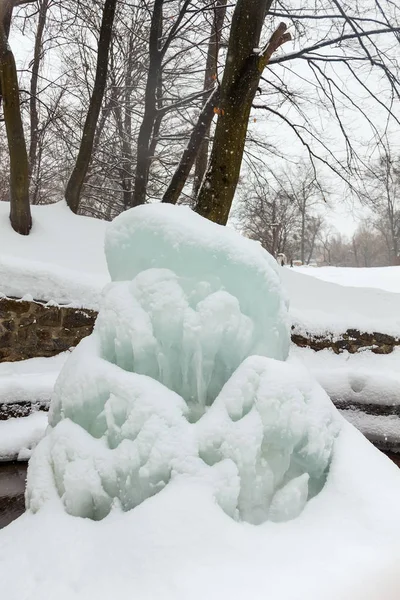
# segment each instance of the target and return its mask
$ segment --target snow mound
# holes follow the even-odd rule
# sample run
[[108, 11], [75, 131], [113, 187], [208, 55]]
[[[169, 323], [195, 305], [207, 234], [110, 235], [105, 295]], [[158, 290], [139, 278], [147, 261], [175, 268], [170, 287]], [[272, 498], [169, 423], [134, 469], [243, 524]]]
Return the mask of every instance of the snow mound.
[[293, 367], [279, 361], [253, 356], [245, 360], [226, 384], [210, 409], [197, 424], [200, 456], [207, 464], [212, 465], [223, 460], [230, 460], [236, 465], [240, 479], [240, 489], [238, 507], [240, 518], [254, 524], [267, 520], [282, 521], [298, 517], [308, 500], [323, 488], [331, 458], [335, 439], [340, 429], [340, 423], [328, 397], [318, 384], [314, 382], [305, 369]]
[[9, 202], [0, 202], [0, 295], [15, 297], [29, 296], [35, 299], [86, 308], [98, 309], [101, 290], [109, 280], [103, 248], [104, 235], [106, 223], [98, 219], [76, 215], [70, 211], [65, 202], [61, 201], [55, 204], [31, 207], [33, 223], [29, 236], [21, 236], [12, 229], [9, 220]]
[[[284, 360], [288, 356], [289, 341], [287, 312], [276, 261], [258, 243], [242, 237], [232, 230], [218, 225], [202, 218], [187, 207], [177, 207], [167, 204], [137, 207], [134, 212], [128, 211], [120, 215], [111, 223], [106, 232], [105, 243], [106, 258], [112, 281], [130, 281], [147, 269], [171, 269], [180, 282], [186, 297], [186, 306], [191, 309], [196, 306], [205, 312], [210, 324], [210, 333], [220, 318], [224, 320], [227, 339], [220, 340], [229, 344], [229, 330], [252, 327], [248, 319], [258, 326], [251, 331], [248, 353], [270, 356]], [[167, 322], [165, 316], [168, 306], [163, 306], [163, 296], [172, 293], [167, 289], [158, 293], [156, 281], [143, 299], [155, 317]], [[187, 317], [188, 323], [183, 321], [184, 328], [195, 329], [197, 325]], [[182, 313], [182, 299], [174, 298], [178, 314]], [[238, 309], [243, 316], [241, 323], [237, 323]], [[212, 338], [219, 338], [220, 332], [215, 330]], [[168, 319], [175, 319], [174, 315], [170, 314]], [[181, 294], [175, 290], [172, 294]], [[202, 333], [201, 325], [197, 329]], [[225, 310], [229, 314], [224, 317]], [[166, 301], [171, 302], [169, 296]]]
[[350, 425], [345, 422], [335, 443], [335, 449], [326, 484], [320, 493], [308, 503], [299, 517], [286, 523], [267, 522], [256, 527], [229, 519], [216, 503], [212, 490], [206, 482], [187, 477], [174, 478], [161, 492], [126, 514], [116, 509], [100, 522], [74, 518], [54, 504], [48, 503], [48, 509], [33, 514], [29, 511], [0, 532], [0, 569], [2, 596], [8, 600], [19, 600], [25, 597], [34, 600], [61, 598], [65, 600], [107, 600], [114, 597], [153, 600], [222, 600], [264, 600], [268, 598], [283, 600], [397, 600], [399, 596], [400, 478], [398, 468]]
[[124, 213], [113, 222], [106, 235], [106, 255], [113, 283], [107, 286], [94, 332], [71, 355], [57, 381], [49, 417], [50, 430], [33, 454], [28, 471], [27, 505], [34, 513], [51, 499], [63, 505], [68, 514], [101, 520], [116, 506], [128, 511], [165, 488], [173, 478], [189, 478], [208, 483], [219, 505], [229, 516], [256, 524], [269, 520], [280, 521], [298, 517], [309, 498], [318, 493], [324, 484], [340, 422], [325, 392], [300, 368], [291, 367], [281, 361], [287, 357], [289, 338], [286, 309], [275, 262], [260, 246], [224, 228], [210, 223], [186, 208], [149, 204]]
[[17, 460], [25, 461], [29, 459], [33, 449], [43, 437], [47, 426], [47, 413], [38, 411], [30, 414], [29, 416], [17, 418], [11, 418], [7, 420], [0, 420], [0, 462], [5, 462]]
[[325, 266], [317, 268], [306, 266], [294, 267], [295, 271], [329, 282], [345, 286], [368, 288], [377, 288], [395, 293], [400, 293], [400, 266], [372, 267], [341, 267]]
[[[290, 298], [290, 314], [292, 323], [296, 326], [297, 331], [316, 335], [335, 334], [343, 334], [348, 329], [357, 329], [361, 332], [377, 332], [400, 337], [400, 294], [378, 289], [346, 286], [333, 283], [303, 274], [307, 272], [317, 272], [318, 268], [299, 271], [285, 267], [280, 269], [280, 276]], [[400, 270], [392, 272], [394, 278]]]

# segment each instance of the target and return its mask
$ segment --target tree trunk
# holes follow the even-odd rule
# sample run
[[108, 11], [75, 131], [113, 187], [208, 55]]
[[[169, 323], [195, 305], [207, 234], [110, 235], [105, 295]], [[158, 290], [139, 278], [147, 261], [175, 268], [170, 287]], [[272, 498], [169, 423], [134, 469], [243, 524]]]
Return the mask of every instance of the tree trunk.
[[276, 200], [273, 200], [272, 205], [272, 212], [271, 216], [272, 220], [272, 250], [271, 254], [276, 258], [277, 257], [278, 243], [278, 236], [279, 232], [278, 225], [276, 221], [277, 219]]
[[104, 95], [107, 77], [109, 55], [115, 11], [117, 0], [105, 0], [99, 39], [98, 45], [97, 64], [95, 80], [84, 128], [78, 156], [72, 173], [66, 187], [65, 197], [68, 205], [73, 212], [77, 213], [79, 208], [81, 192], [91, 159], [96, 127]]
[[[223, 25], [225, 19], [227, 0], [216, 0], [214, 8], [214, 21], [212, 25], [208, 49], [203, 89], [205, 91], [211, 88], [217, 77], [217, 73], [219, 46], [221, 38]], [[193, 198], [197, 197], [201, 184], [207, 169], [209, 145], [209, 141], [211, 126], [211, 122], [204, 134], [204, 138], [201, 144], [196, 158], [193, 188]], [[208, 101], [205, 97], [204, 104]]]
[[150, 150], [151, 141], [153, 134], [153, 130], [157, 115], [157, 89], [161, 76], [162, 54], [160, 50], [160, 40], [162, 32], [162, 12], [164, 0], [155, 0], [153, 10], [150, 33], [149, 46], [149, 68], [145, 94], [145, 106], [143, 118], [139, 132], [137, 146], [137, 162], [135, 176], [135, 182], [134, 193], [132, 201], [132, 206], [136, 206], [146, 202], [146, 193], [152, 156]]
[[309, 264], [312, 258], [313, 252], [314, 252], [316, 239], [317, 233], [317, 228], [315, 228], [312, 234], [312, 235], [310, 243], [310, 247], [307, 260], [307, 264]]
[[290, 38], [285, 25], [281, 24], [272, 36], [267, 46], [259, 53], [253, 50], [259, 46], [261, 31], [265, 17], [273, 0], [237, 0], [232, 22], [227, 58], [221, 88], [221, 98], [219, 106], [219, 115], [208, 169], [200, 190], [196, 210], [201, 215], [220, 224], [226, 224], [235, 192], [239, 177], [252, 103], [259, 84], [260, 77], [272, 54], [279, 46]]
[[20, 108], [18, 79], [14, 57], [8, 43], [8, 36], [13, 6], [13, 2], [4, 2], [0, 9], [0, 80], [2, 97], [10, 160], [10, 221], [14, 230], [23, 235], [29, 234], [32, 223], [29, 201], [28, 159]]
[[32, 67], [32, 72], [30, 86], [30, 137], [29, 160], [29, 180], [31, 181], [32, 177], [37, 161], [37, 152], [39, 132], [38, 130], [39, 120], [37, 105], [37, 93], [40, 63], [42, 56], [42, 46], [43, 34], [46, 21], [49, 0], [42, 0], [40, 3], [38, 24], [35, 38], [34, 55]]
[[303, 265], [305, 264], [305, 218], [306, 212], [305, 205], [303, 205], [301, 211], [301, 231], [300, 250], [300, 254], [301, 254], [300, 258]]
[[218, 102], [219, 94], [218, 88], [211, 95], [205, 105], [191, 134], [189, 142], [183, 154], [179, 164], [163, 197], [162, 202], [176, 204], [183, 189], [195, 160], [200, 147], [203, 141], [207, 131], [210, 127], [214, 114], [214, 108]]

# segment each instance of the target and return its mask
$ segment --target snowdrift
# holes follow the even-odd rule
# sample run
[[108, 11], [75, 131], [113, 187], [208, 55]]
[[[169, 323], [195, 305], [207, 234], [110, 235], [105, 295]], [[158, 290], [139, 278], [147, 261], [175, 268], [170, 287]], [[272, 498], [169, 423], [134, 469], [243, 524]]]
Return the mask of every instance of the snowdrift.
[[352, 599], [393, 600], [398, 598], [397, 558], [400, 554], [400, 475], [397, 468], [342, 419], [322, 389], [302, 366], [286, 361], [289, 343], [287, 310], [275, 263], [260, 247], [181, 208], [146, 206], [127, 212], [108, 228], [106, 249], [113, 282], [105, 288], [96, 329], [70, 356], [56, 384], [48, 431], [35, 450], [28, 469], [27, 513], [0, 533], [0, 572], [3, 593], [8, 600], [57, 598], [86, 600], [133, 596], [142, 600], [263, 599], [268, 596], [282, 600]]
[[329, 282], [338, 284], [343, 286], [369, 288], [376, 288], [394, 293], [400, 293], [400, 266], [359, 268], [351, 267], [337, 267], [327, 266], [315, 268], [313, 267], [304, 266], [302, 267], [295, 267], [294, 270], [302, 274], [314, 277]]
[[78, 216], [71, 212], [64, 201], [52, 205], [38, 206], [31, 206], [33, 222], [32, 230], [28, 236], [21, 236], [11, 228], [9, 220], [9, 202], [0, 202], [0, 294], [12, 297], [33, 299], [85, 308], [98, 309], [101, 289], [109, 280], [103, 248], [106, 222], [94, 218]]
[[377, 332], [393, 336], [400, 337], [400, 294], [386, 291], [380, 289], [346, 286], [321, 280], [316, 277], [304, 275], [305, 269], [299, 272], [286, 267], [279, 272], [290, 299], [290, 314], [292, 322], [299, 332], [306, 332], [316, 335], [323, 335], [327, 333], [342, 335], [348, 329], [356, 329], [362, 332]]

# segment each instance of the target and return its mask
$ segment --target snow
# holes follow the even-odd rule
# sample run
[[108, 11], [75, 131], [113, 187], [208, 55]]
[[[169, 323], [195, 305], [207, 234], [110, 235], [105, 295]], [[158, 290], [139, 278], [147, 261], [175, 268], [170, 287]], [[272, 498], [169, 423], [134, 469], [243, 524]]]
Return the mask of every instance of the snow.
[[337, 355], [330, 349], [326, 349], [316, 352], [309, 348], [298, 348], [292, 345], [290, 360], [296, 364], [300, 363], [306, 365], [334, 402], [340, 402], [375, 405], [394, 406], [400, 405], [400, 348], [396, 347], [391, 354], [384, 355], [377, 355], [369, 351], [365, 351], [352, 354], [345, 351]]
[[43, 437], [46, 429], [48, 420], [47, 413], [38, 411], [33, 413], [26, 417], [16, 418], [12, 418], [8, 420], [0, 421], [0, 461], [27, 460], [30, 458], [32, 451]]
[[300, 364], [306, 366], [335, 404], [339, 406], [343, 415], [351, 423], [379, 447], [398, 452], [400, 451], [400, 348], [396, 347], [392, 353], [385, 355], [377, 355], [367, 350], [362, 352], [351, 354], [346, 351], [338, 355], [334, 354], [329, 348], [316, 352], [309, 348], [298, 348], [292, 344], [289, 361], [295, 365]]
[[106, 222], [93, 218], [78, 216], [71, 212], [64, 201], [52, 205], [40, 206], [32, 206], [33, 227], [29, 236], [21, 236], [12, 229], [9, 222], [9, 203], [0, 201], [0, 295], [15, 297], [28, 297], [48, 302], [97, 309], [102, 288], [109, 279], [103, 249], [103, 242]]
[[0, 532], [0, 570], [2, 593], [7, 600], [50, 600], [56, 597], [62, 600], [105, 600], [109, 598], [136, 598], [140, 600], [196, 600], [228, 598], [232, 600], [264, 600], [266, 596], [283, 600], [397, 600], [400, 581], [398, 566], [400, 525], [400, 478], [397, 467], [377, 451], [352, 427], [344, 423], [336, 443], [334, 456], [327, 481], [321, 493], [309, 502], [299, 517], [284, 523], [267, 522], [257, 527], [231, 519], [219, 507], [207, 482], [194, 482], [187, 478], [175, 479], [158, 494], [127, 513], [122, 513], [117, 507], [101, 522], [72, 517], [50, 501], [46, 508], [33, 515], [29, 512]]
[[[9, 223], [9, 203], [0, 201], [0, 295], [31, 298], [55, 303], [95, 309], [99, 308], [102, 287], [110, 280], [103, 248], [106, 223], [97, 219], [74, 215], [63, 201], [52, 205], [32, 206], [33, 226], [30, 236], [20, 236], [13, 231]], [[400, 315], [398, 310], [400, 286], [400, 267], [361, 269], [326, 267], [316, 268], [303, 267], [279, 269], [290, 299], [290, 313], [293, 320], [301, 329], [319, 333], [331, 332], [342, 333], [348, 328], [357, 328], [370, 331], [400, 335]], [[195, 250], [196, 228], [187, 218], [186, 222], [185, 251], [192, 252], [190, 262], [196, 262]], [[154, 249], [150, 257], [158, 267], [164, 268], [168, 257], [158, 260], [159, 243], [155, 237], [152, 242]], [[210, 224], [207, 234], [215, 251], [215, 261], [219, 262], [218, 245], [214, 225]], [[135, 274], [142, 269], [141, 260], [152, 248], [139, 248], [139, 256], [133, 258]], [[243, 240], [242, 251], [235, 250], [235, 260], [240, 262], [240, 252], [248, 251], [252, 242]], [[171, 224], [169, 234], [172, 242], [176, 227]], [[128, 241], [126, 260], [133, 260]], [[257, 265], [256, 252], [253, 248], [252, 254]], [[148, 229], [139, 234], [147, 237]], [[179, 254], [178, 241], [174, 253]], [[250, 287], [245, 280], [242, 287]], [[207, 266], [212, 267], [212, 256]], [[129, 227], [125, 233], [129, 236]], [[133, 272], [128, 279], [133, 279]], [[196, 268], [201, 269], [201, 263]]]
[[257, 244], [240, 236], [235, 232], [205, 220], [188, 208], [163, 204], [139, 207], [133, 212], [127, 211], [115, 219], [108, 228], [105, 241], [106, 257], [113, 283], [105, 292], [105, 298], [97, 324], [104, 358], [126, 369], [149, 375], [182, 395], [186, 401], [207, 404], [216, 397], [223, 384], [246, 357], [253, 353], [285, 360], [289, 347], [289, 324], [276, 262]]
[[315, 277], [308, 277], [302, 273], [318, 271], [318, 269], [303, 269], [301, 273], [289, 268], [280, 268], [280, 274], [290, 300], [290, 316], [298, 331], [311, 333], [315, 335], [323, 335], [327, 333], [342, 334], [348, 329], [357, 329], [363, 332], [377, 332], [400, 337], [400, 294], [388, 292], [378, 289], [345, 286], [321, 280]]
[[343, 410], [342, 413], [346, 420], [354, 426], [372, 442], [378, 444], [382, 447], [395, 452], [399, 452], [400, 430], [400, 420], [398, 416], [392, 415], [388, 415], [384, 416], [367, 414], [363, 412], [355, 410]]
[[316, 268], [303, 266], [304, 267], [295, 267], [294, 270], [302, 274], [307, 275], [326, 281], [339, 284], [344, 286], [368, 288], [377, 288], [395, 293], [400, 293], [400, 266], [386, 267], [361, 268], [343, 267], [320, 267]]
[[49, 402], [51, 397], [56, 379], [70, 352], [65, 352], [56, 356], [46, 358], [42, 357], [34, 358], [22, 361], [0, 363], [0, 404], [8, 403], [29, 402], [33, 403], [38, 402], [42, 404]]
[[[285, 303], [275, 265], [260, 247], [181, 208], [147, 206], [127, 212], [110, 226], [105, 247], [113, 281], [104, 291], [95, 331], [71, 353], [56, 383], [46, 435], [34, 450], [28, 467], [27, 513], [0, 532], [0, 576], [2, 593], [7, 600], [71, 600], [97, 600], [134, 597], [143, 600], [221, 600], [260, 600], [269, 597], [281, 600], [397, 600], [400, 581], [398, 562], [400, 555], [400, 474], [398, 468], [376, 449], [337, 412], [324, 391], [295, 356], [285, 362], [289, 341]], [[306, 278], [294, 272], [295, 290]], [[344, 319], [344, 307], [339, 305], [338, 318]], [[334, 285], [316, 281], [321, 287]]]
[[[50, 358], [34, 358], [23, 361], [0, 363], [0, 404], [27, 402], [32, 404], [34, 409], [36, 403], [43, 405], [49, 403], [57, 377], [70, 352], [66, 352]], [[0, 461], [15, 460], [29, 460], [32, 450], [43, 437], [47, 426], [48, 416], [46, 412], [37, 411], [26, 417], [14, 418], [4, 421], [0, 420]]]
[[[198, 305], [198, 310], [208, 319], [214, 315], [214, 322], [209, 321], [214, 338], [218, 338], [215, 319], [224, 321], [226, 339], [220, 341], [230, 345], [229, 337], [231, 328], [233, 335], [239, 334], [237, 341], [246, 346], [250, 343], [252, 352], [270, 356], [272, 351], [276, 358], [286, 358], [288, 351], [288, 324], [286, 308], [276, 262], [260, 245], [239, 235], [234, 231], [203, 219], [187, 207], [177, 207], [167, 204], [137, 207], [134, 213], [127, 211], [118, 216], [107, 229], [105, 244], [106, 257], [112, 281], [129, 281], [149, 269], [172, 270], [178, 279], [176, 283], [182, 288], [189, 308]], [[143, 290], [137, 289], [138, 297], [150, 303], [153, 318], [157, 320], [157, 312], [161, 315], [164, 308], [155, 290], [165, 285], [168, 289], [171, 280], [167, 274], [159, 272], [156, 277], [165, 277], [167, 283], [143, 281]], [[173, 290], [167, 289], [166, 294], [174, 297], [180, 307], [182, 299], [176, 285], [172, 284]], [[258, 329], [251, 332], [250, 339], [243, 339], [251, 325], [248, 320], [257, 321]], [[187, 323], [186, 328], [198, 327], [201, 334], [203, 323]]]

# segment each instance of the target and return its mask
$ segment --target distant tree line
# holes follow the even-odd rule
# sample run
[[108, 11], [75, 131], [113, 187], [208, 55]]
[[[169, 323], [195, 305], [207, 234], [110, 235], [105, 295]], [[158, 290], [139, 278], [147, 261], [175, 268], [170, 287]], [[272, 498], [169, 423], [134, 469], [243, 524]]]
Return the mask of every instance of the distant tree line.
[[359, 196], [364, 205], [363, 212], [364, 216], [352, 237], [343, 236], [329, 224], [329, 212], [331, 191], [316, 180], [312, 170], [303, 164], [294, 169], [268, 173], [263, 175], [253, 173], [240, 188], [238, 208], [235, 214], [237, 227], [247, 236], [260, 242], [274, 257], [284, 254], [289, 262], [293, 260], [306, 264], [314, 263], [333, 266], [370, 267], [400, 265], [400, 160], [385, 155], [365, 168], [364, 187]]

